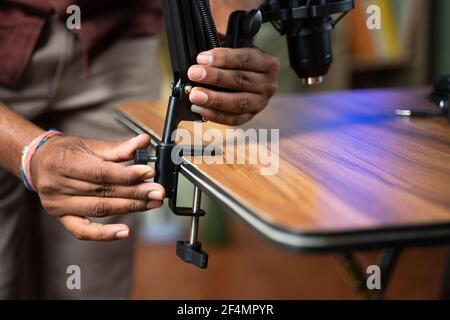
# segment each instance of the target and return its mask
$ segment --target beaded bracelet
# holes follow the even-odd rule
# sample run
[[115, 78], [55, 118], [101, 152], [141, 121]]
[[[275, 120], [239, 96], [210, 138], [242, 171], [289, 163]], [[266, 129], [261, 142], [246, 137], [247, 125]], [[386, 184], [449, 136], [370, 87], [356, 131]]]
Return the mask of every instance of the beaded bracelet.
[[31, 161], [33, 156], [38, 149], [43, 145], [51, 138], [56, 136], [60, 136], [64, 135], [60, 132], [52, 129], [39, 136], [32, 141], [28, 146], [23, 147], [22, 152], [22, 156], [20, 170], [25, 187], [31, 191], [36, 192], [36, 190], [33, 184], [31, 174]]

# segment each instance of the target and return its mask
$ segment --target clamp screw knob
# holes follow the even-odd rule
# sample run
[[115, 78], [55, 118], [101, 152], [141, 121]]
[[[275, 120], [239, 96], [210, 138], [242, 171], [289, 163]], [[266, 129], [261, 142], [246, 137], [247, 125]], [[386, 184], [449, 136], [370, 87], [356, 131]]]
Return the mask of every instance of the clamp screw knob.
[[201, 249], [201, 244], [198, 242], [191, 244], [186, 241], [177, 241], [176, 253], [181, 259], [187, 263], [193, 264], [199, 268], [203, 269], [207, 268], [208, 262], [208, 254]]
[[135, 154], [135, 164], [140, 165], [146, 165], [150, 162], [156, 162], [157, 158], [158, 157], [150, 156], [147, 150], [145, 149], [139, 149], [141, 150], [137, 150]]

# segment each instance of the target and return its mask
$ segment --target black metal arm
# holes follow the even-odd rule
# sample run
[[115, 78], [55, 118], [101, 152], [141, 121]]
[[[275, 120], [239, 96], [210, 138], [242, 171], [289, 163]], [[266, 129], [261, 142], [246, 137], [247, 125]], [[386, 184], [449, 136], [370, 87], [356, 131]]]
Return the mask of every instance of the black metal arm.
[[[189, 97], [191, 89], [197, 85], [188, 78], [188, 69], [196, 63], [197, 55], [201, 52], [220, 47], [221, 43], [210, 11], [209, 0], [163, 0], [163, 10], [173, 72], [173, 81], [161, 143], [156, 147], [156, 156], [150, 157], [145, 150], [139, 150], [136, 155], [136, 163], [141, 164], [155, 162], [156, 174], [155, 181], [165, 187], [169, 205], [174, 214], [193, 217], [193, 223], [196, 227], [192, 229], [190, 242], [177, 242], [177, 253], [184, 261], [192, 263], [202, 268], [207, 267], [207, 254], [201, 250], [201, 246], [196, 239], [198, 230], [198, 218], [206, 213], [200, 209], [197, 199], [200, 190], [196, 187], [193, 208], [177, 207], [177, 191], [179, 167], [185, 148], [177, 147], [174, 135], [181, 121], [202, 121], [200, 116], [191, 112], [191, 104]], [[291, 64], [300, 76], [308, 78], [308, 84], [311, 77], [321, 76], [327, 72], [332, 60], [329, 32], [339, 20], [333, 21], [328, 15], [335, 13], [345, 13], [353, 8], [353, 0], [303, 0], [299, 1], [267, 0], [265, 5], [256, 10], [234, 12], [229, 19], [227, 35], [224, 45], [233, 48], [252, 47], [254, 38], [264, 22], [273, 22], [275, 26], [279, 25], [279, 33], [287, 35], [289, 48], [291, 55]], [[306, 54], [296, 57], [299, 49]], [[190, 153], [194, 153], [194, 148], [189, 147]], [[326, 50], [315, 51], [322, 46]], [[308, 51], [309, 46], [314, 48]], [[192, 234], [195, 230], [195, 238]]]

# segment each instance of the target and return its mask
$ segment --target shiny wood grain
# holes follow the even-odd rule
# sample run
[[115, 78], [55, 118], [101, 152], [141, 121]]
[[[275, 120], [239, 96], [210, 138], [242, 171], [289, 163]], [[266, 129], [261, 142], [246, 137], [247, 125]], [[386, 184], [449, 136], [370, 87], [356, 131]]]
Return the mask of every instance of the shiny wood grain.
[[[336, 92], [314, 95], [276, 97], [265, 111], [249, 123], [244, 128], [280, 129], [280, 168], [278, 174], [271, 176], [262, 176], [259, 171], [262, 165], [213, 165], [199, 164], [195, 165], [202, 173], [265, 221], [272, 225], [297, 232], [315, 233], [342, 232], [355, 232], [386, 228], [399, 228], [450, 223], [450, 127], [445, 119], [411, 119], [397, 118], [394, 114], [395, 109], [408, 107], [433, 108], [425, 97], [426, 89], [401, 89], [382, 91], [373, 90]], [[159, 136], [162, 131], [166, 105], [162, 103], [133, 102], [120, 106], [120, 111], [128, 117]], [[204, 129], [213, 127], [223, 130], [227, 127], [207, 123]], [[192, 129], [192, 123], [185, 123], [182, 128]], [[196, 159], [189, 156], [186, 160], [194, 164]]]

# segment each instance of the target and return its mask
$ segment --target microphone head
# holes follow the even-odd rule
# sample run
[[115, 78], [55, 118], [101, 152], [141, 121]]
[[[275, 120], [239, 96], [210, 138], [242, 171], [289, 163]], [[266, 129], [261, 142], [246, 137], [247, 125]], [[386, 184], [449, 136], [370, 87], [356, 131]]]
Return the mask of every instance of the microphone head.
[[313, 28], [305, 28], [298, 34], [293, 35], [293, 34], [287, 36], [288, 48], [290, 60], [290, 65], [300, 79], [307, 85], [316, 85], [322, 83], [324, 77], [328, 72], [333, 62], [333, 58], [331, 36], [331, 29], [318, 24]]
[[[291, 66], [299, 78], [307, 85], [316, 85], [321, 83], [324, 77], [328, 72], [333, 62], [332, 40], [331, 33], [335, 25], [347, 13], [354, 8], [354, 1], [350, 0], [267, 0], [267, 7], [272, 13], [273, 20], [279, 22], [274, 24], [279, 32], [287, 37], [287, 41], [290, 61]], [[333, 14], [342, 14], [335, 22], [332, 17]]]

